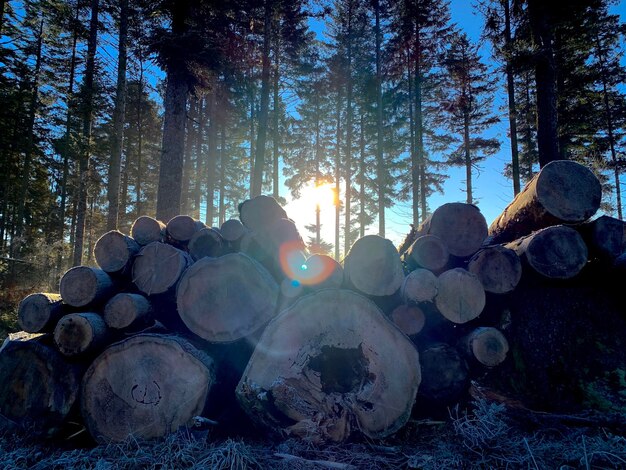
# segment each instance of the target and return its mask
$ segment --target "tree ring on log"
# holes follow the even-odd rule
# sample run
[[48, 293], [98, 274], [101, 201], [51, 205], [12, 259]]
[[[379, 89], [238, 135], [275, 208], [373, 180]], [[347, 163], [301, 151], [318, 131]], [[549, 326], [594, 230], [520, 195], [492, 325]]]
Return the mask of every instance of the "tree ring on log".
[[315, 442], [333, 441], [342, 442], [349, 438], [352, 433], [359, 432], [370, 438], [382, 438], [395, 432], [408, 421], [420, 381], [419, 357], [416, 349], [404, 334], [388, 320], [373, 302], [356, 293], [346, 290], [326, 289], [301, 298], [269, 324], [256, 348], [237, 388], [238, 398], [244, 409], [259, 423], [287, 435], [295, 436]]
[[166, 292], [170, 289], [175, 286], [181, 275], [191, 262], [191, 258], [184, 252], [170, 245], [158, 242], [154, 242], [142, 248], [137, 256], [133, 265], [132, 276], [133, 281], [139, 290], [148, 295], [160, 294]]
[[109, 273], [113, 273], [121, 271], [130, 263], [132, 256], [136, 254], [140, 249], [139, 244], [129, 237], [115, 230], [106, 233], [99, 238], [95, 244], [94, 253], [96, 261], [102, 270]]
[[478, 277], [471, 273], [461, 268], [456, 268], [445, 272], [439, 276], [439, 289], [438, 294], [435, 300], [436, 307], [443, 316], [454, 323], [461, 324], [472, 320], [479, 316], [485, 307], [486, 301], [485, 291]]

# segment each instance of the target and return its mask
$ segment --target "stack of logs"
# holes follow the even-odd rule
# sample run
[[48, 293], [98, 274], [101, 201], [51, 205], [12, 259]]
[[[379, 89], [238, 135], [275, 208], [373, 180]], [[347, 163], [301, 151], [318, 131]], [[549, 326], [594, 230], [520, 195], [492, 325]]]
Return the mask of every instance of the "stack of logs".
[[400, 430], [415, 410], [448, 405], [465, 397], [471, 378], [506, 361], [510, 347], [503, 331], [507, 322], [489, 313], [489, 302], [497, 304], [525, 278], [564, 280], [577, 277], [591, 256], [613, 260], [622, 253], [624, 223], [606, 216], [584, 224], [600, 208], [600, 183], [589, 170], [573, 162], [558, 161], [545, 166], [490, 227], [476, 206], [452, 202], [439, 207], [423, 225], [413, 229], [399, 250], [384, 238], [368, 235], [355, 242], [342, 264], [325, 255], [309, 255], [296, 227], [273, 197], [260, 196], [240, 204], [240, 220], [232, 219], [213, 229], [186, 215], [176, 216], [166, 224], [145, 216], [135, 220], [130, 237], [114, 230], [100, 237], [94, 251], [99, 268], [84, 266], [72, 268], [60, 280], [60, 294], [36, 293], [20, 302], [19, 323], [24, 331], [8, 338], [0, 351], [0, 415], [12, 423], [43, 433], [54, 433], [69, 420], [80, 420], [97, 442], [121, 441], [129, 436], [154, 439], [183, 427], [210, 423], [233, 428], [246, 416], [272, 433], [301, 437], [316, 442], [343, 441], [356, 434], [379, 439]]

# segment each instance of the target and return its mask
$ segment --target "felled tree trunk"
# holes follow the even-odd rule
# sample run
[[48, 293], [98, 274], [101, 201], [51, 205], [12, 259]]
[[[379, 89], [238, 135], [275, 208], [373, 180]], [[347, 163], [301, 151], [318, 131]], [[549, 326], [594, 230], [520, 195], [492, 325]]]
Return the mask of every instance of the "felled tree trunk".
[[100, 269], [83, 266], [77, 266], [66, 272], [61, 279], [60, 284], [60, 294], [64, 302], [73, 307], [91, 307], [105, 302], [115, 293], [115, 287], [114, 283], [107, 273]]
[[110, 274], [121, 274], [130, 273], [134, 256], [140, 251], [140, 245], [134, 240], [118, 231], [114, 230], [106, 233], [95, 243], [94, 254], [99, 267], [104, 271]]
[[502, 243], [511, 241], [552, 225], [583, 222], [595, 214], [600, 205], [602, 192], [600, 183], [593, 173], [587, 168], [573, 161], [558, 160], [547, 164], [525, 187], [505, 209], [501, 215], [491, 224], [489, 231], [490, 238], [493, 243]]
[[456, 324], [462, 324], [472, 320], [478, 317], [485, 307], [486, 301], [485, 291], [478, 277], [471, 273], [461, 268], [456, 268], [445, 272], [439, 276], [439, 288], [437, 296], [435, 299], [435, 304], [440, 313], [447, 319]]
[[443, 242], [452, 256], [463, 258], [473, 255], [481, 247], [487, 236], [487, 224], [485, 218], [477, 207], [471, 204], [459, 203], [447, 203], [436, 209], [433, 213], [419, 228], [416, 235], [420, 236], [429, 234], [439, 237]]
[[625, 236], [624, 238], [625, 226], [624, 221], [608, 216], [604, 215], [591, 222], [580, 225], [578, 229], [587, 245], [592, 256], [597, 257], [604, 261], [609, 260], [611, 261], [621, 255], [624, 250]]
[[150, 439], [162, 437], [189, 423], [192, 418], [201, 414], [205, 407], [209, 391], [214, 382], [212, 360], [183, 339], [172, 336], [152, 334], [140, 334], [115, 344], [106, 349], [87, 370], [82, 384], [81, 409], [87, 428], [92, 436], [100, 443], [119, 442], [131, 436], [140, 439]]
[[126, 329], [132, 329], [134, 330], [145, 327], [153, 322], [152, 309], [150, 301], [142, 295], [129, 293], [120, 293], [113, 297], [106, 305], [103, 312], [103, 318], [108, 327], [119, 330]]
[[449, 251], [442, 239], [434, 235], [424, 235], [417, 238], [409, 247], [403, 257], [403, 259], [409, 269], [413, 270], [418, 268], [422, 268], [437, 272], [444, 268], [448, 262], [449, 258]]
[[401, 304], [391, 312], [390, 317], [394, 324], [407, 336], [414, 336], [419, 334], [423, 329], [425, 322], [425, 316], [421, 308], [415, 305], [411, 305]]
[[189, 242], [188, 247], [189, 253], [195, 261], [205, 257], [218, 257], [225, 253], [225, 244], [224, 240], [219, 232], [212, 228], [204, 228], [195, 232]]
[[132, 277], [133, 281], [139, 290], [148, 295], [161, 294], [169, 291], [173, 289], [184, 272], [193, 262], [190, 256], [181, 250], [169, 245], [157, 242], [153, 242], [142, 249], [137, 256], [133, 266]]
[[205, 227], [204, 223], [198, 221], [187, 215], [177, 215], [168, 222], [166, 226], [166, 241], [180, 248], [186, 247], [189, 242], [195, 233]]
[[373, 296], [389, 296], [398, 291], [404, 280], [404, 274], [399, 254], [393, 244], [387, 239], [374, 235], [366, 235], [355, 242], [352, 246], [344, 261], [344, 274], [347, 282], [361, 293]]
[[336, 288], [342, 288], [344, 281], [344, 270], [340, 263], [331, 257], [326, 255], [318, 254], [312, 254], [306, 261], [306, 270], [300, 274], [302, 283], [315, 289]]
[[249, 257], [241, 253], [235, 253], [216, 258], [203, 258], [188, 269], [183, 276], [177, 290], [177, 306], [180, 317], [187, 327], [198, 336], [210, 342], [231, 342], [251, 335], [270, 321], [275, 314], [278, 297], [278, 286], [269, 273], [259, 264]]
[[506, 359], [509, 348], [509, 344], [505, 337], [498, 329], [491, 327], [479, 327], [463, 338], [459, 343], [461, 349], [468, 358], [486, 367], [494, 367], [501, 364]]
[[166, 225], [162, 222], [147, 216], [142, 216], [135, 220], [131, 228], [131, 236], [137, 243], [143, 246], [147, 245], [153, 242], [164, 242]]
[[520, 280], [522, 275], [522, 264], [516, 252], [508, 248], [499, 245], [495, 245], [484, 248], [474, 255], [468, 264], [468, 271], [474, 274], [480, 279], [485, 291], [498, 294], [502, 294], [510, 292], [516, 287]]
[[259, 195], [242, 203], [239, 208], [240, 215], [240, 219], [244, 226], [251, 230], [258, 230], [280, 219], [287, 219], [287, 214], [277, 201], [272, 197], [263, 195]]
[[588, 249], [579, 233], [575, 230], [566, 226], [552, 226], [536, 232], [528, 236], [507, 244], [506, 247], [511, 249], [531, 268], [542, 276], [553, 279], [566, 279], [571, 278], [578, 274], [586, 264], [588, 259]]
[[223, 238], [228, 242], [232, 244], [236, 244], [243, 236], [247, 230], [242, 223], [237, 219], [230, 219], [223, 222], [220, 228], [220, 232]]
[[331, 441], [340, 442], [359, 432], [370, 438], [382, 438], [400, 429], [408, 420], [420, 381], [420, 371], [418, 353], [412, 344], [382, 313], [371, 301], [351, 291], [328, 289], [302, 298], [268, 325], [237, 387], [237, 395], [242, 406], [254, 420], [274, 431], [315, 442]]
[[107, 326], [102, 317], [96, 313], [77, 313], [67, 315], [59, 320], [54, 331], [54, 342], [61, 353], [66, 356], [73, 357], [78, 356], [93, 355], [101, 350], [110, 339]]
[[51, 434], [60, 427], [68, 415], [78, 395], [81, 373], [80, 367], [69, 363], [62, 356], [48, 341], [48, 336], [17, 334], [9, 336], [0, 349], [0, 414], [11, 422], [36, 434]]
[[469, 376], [467, 363], [459, 354], [455, 347], [443, 343], [439, 343], [428, 346], [421, 352], [420, 359], [422, 374], [422, 382], [419, 389], [418, 406], [422, 398], [428, 406], [443, 406], [452, 404], [460, 398], [466, 391], [469, 385]]
[[439, 291], [439, 279], [431, 271], [424, 269], [416, 269], [407, 275], [401, 287], [401, 294], [403, 302], [409, 303], [433, 302]]
[[63, 303], [60, 294], [46, 293], [35, 293], [26, 297], [20, 302], [18, 310], [18, 325], [25, 331], [29, 333], [49, 332], [53, 330], [57, 322], [64, 314]]

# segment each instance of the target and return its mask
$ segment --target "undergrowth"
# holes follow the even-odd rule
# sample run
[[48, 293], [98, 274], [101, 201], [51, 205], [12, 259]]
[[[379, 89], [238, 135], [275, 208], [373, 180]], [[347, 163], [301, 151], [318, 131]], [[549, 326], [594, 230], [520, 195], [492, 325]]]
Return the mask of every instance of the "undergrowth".
[[397, 435], [383, 441], [354, 443], [328, 446], [317, 446], [298, 440], [275, 442], [245, 441], [237, 439], [213, 440], [210, 435], [199, 438], [183, 431], [156, 442], [141, 442], [131, 439], [119, 444], [102, 445], [95, 447], [72, 448], [71, 442], [38, 441], [34, 438], [8, 431], [0, 436], [0, 469], [73, 469], [80, 470], [191, 469], [234, 470], [257, 469], [295, 470], [304, 469], [420, 469], [427, 470], [460, 468], [465, 469], [501, 468], [510, 469], [626, 469], [626, 438], [599, 428], [545, 428], [533, 431], [524, 431], [518, 422], [510, 417], [505, 406], [478, 399], [469, 411], [453, 410], [447, 422], [412, 421]]

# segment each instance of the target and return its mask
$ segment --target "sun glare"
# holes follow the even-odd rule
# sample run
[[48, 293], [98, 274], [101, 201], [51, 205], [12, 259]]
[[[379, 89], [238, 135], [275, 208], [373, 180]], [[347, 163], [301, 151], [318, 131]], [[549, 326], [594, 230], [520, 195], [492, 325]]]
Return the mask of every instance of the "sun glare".
[[319, 205], [321, 209], [334, 207], [335, 203], [335, 194], [334, 185], [329, 183], [318, 185], [317, 186], [312, 182], [301, 191], [301, 199], [307, 203], [315, 206]]

